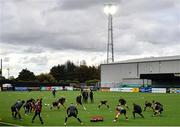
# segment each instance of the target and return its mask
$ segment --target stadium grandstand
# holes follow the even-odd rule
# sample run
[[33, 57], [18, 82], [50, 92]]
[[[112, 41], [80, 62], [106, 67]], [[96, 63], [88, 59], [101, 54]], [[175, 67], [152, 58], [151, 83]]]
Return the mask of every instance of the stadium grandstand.
[[112, 88], [123, 87], [132, 87], [136, 88], [137, 87], [141, 87], [150, 86], [156, 88], [179, 88], [180, 86], [180, 57], [179, 55], [177, 56], [157, 57], [142, 58], [138, 59], [134, 59], [122, 61], [116, 63], [104, 64], [101, 65], [101, 87], [108, 87]]

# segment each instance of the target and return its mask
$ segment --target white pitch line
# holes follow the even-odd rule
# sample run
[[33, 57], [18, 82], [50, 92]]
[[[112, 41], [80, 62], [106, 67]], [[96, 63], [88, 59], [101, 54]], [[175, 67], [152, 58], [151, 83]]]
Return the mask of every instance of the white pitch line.
[[9, 126], [13, 126], [24, 127], [22, 126], [10, 123], [2, 122], [0, 122], [0, 124], [9, 125]]

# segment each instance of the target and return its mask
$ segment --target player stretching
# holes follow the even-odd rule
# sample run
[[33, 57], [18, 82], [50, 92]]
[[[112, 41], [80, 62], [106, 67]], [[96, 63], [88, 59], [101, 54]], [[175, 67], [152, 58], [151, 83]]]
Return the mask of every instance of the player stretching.
[[116, 122], [116, 121], [121, 114], [125, 114], [124, 115], [127, 121], [128, 119], [128, 117], [126, 113], [126, 109], [122, 107], [123, 106], [119, 104], [118, 106], [117, 104], [116, 111], [116, 115], [113, 121]]
[[16, 118], [17, 114], [20, 120], [21, 120], [20, 110], [23, 105], [25, 102], [23, 99], [22, 101], [18, 100], [11, 108], [13, 118]]
[[133, 104], [133, 116], [135, 120], [135, 113], [139, 114], [143, 119], [144, 117], [142, 113], [142, 110], [140, 106], [134, 103]]
[[152, 104], [151, 102], [145, 101], [145, 105], [144, 110], [145, 112], [147, 107], [153, 109]]
[[34, 123], [34, 120], [36, 117], [38, 115], [41, 122], [41, 124], [45, 124], [44, 123], [41, 116], [42, 104], [42, 99], [38, 99], [38, 100], [35, 105], [35, 113], [32, 119], [32, 123]]
[[85, 111], [86, 109], [85, 107], [82, 103], [82, 97], [80, 93], [76, 98], [76, 106], [79, 105], [81, 105], [82, 106]]
[[162, 113], [163, 109], [163, 105], [158, 102], [159, 103], [155, 103], [154, 106], [154, 115], [152, 116], [160, 115]]
[[102, 105], [108, 106], [107, 107], [109, 110], [109, 105], [107, 104], [107, 100], [104, 100], [100, 101], [100, 103], [98, 107], [99, 110]]
[[77, 117], [78, 111], [76, 107], [72, 104], [68, 107], [67, 112], [67, 116], [65, 117], [65, 121], [64, 125], [66, 126], [68, 118], [73, 116], [74, 117], [81, 123], [82, 126], [83, 124], [79, 117]]
[[23, 107], [25, 111], [25, 115], [26, 115], [30, 114], [31, 102], [26, 102]]
[[65, 108], [63, 109], [66, 109], [66, 106], [64, 104], [66, 100], [66, 98], [62, 97], [59, 99], [59, 105], [61, 105]]
[[129, 108], [127, 104], [126, 105], [126, 100], [125, 99], [121, 97], [119, 100], [119, 104], [125, 106], [128, 110]]
[[52, 104], [50, 108], [51, 110], [54, 106], [55, 109], [56, 106], [58, 110], [60, 107], [59, 108], [60, 103], [59, 105], [59, 99], [58, 101], [52, 102]]

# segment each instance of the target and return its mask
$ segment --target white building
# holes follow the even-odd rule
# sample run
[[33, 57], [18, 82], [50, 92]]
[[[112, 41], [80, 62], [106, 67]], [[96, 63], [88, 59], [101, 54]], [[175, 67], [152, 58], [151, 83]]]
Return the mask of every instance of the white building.
[[154, 87], [180, 87], [180, 56], [169, 56], [167, 57], [152, 57], [148, 58], [134, 59], [122, 61], [117, 63], [103, 64], [101, 66], [101, 87], [121, 87], [125, 85], [137, 86], [144, 85], [151, 85]]

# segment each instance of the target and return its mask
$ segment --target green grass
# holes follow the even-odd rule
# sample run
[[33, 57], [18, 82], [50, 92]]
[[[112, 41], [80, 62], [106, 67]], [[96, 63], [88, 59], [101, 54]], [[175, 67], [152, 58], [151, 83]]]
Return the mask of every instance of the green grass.
[[[85, 107], [87, 107], [87, 111], [84, 111], [82, 107], [78, 107], [80, 120], [82, 120], [85, 126], [142, 126], [161, 126], [180, 125], [180, 94], [163, 94], [141, 93], [131, 93], [109, 92], [94, 92], [94, 103], [85, 104]], [[63, 107], [58, 110], [51, 110], [47, 107], [43, 105], [46, 103], [50, 104], [55, 100], [64, 95], [67, 99], [67, 102], [65, 104], [67, 107], [71, 102], [75, 103], [75, 99], [79, 92], [75, 91], [58, 91], [56, 97], [57, 98], [53, 98], [50, 91], [47, 92], [0, 92], [0, 115], [1, 121], [18, 125], [26, 125], [32, 126], [32, 125], [36, 126], [41, 125], [38, 116], [35, 120], [35, 123], [31, 124], [31, 120], [33, 116], [33, 113], [28, 116], [23, 115], [25, 110], [21, 109], [21, 114], [24, 121], [14, 120], [11, 116], [10, 108], [12, 104], [14, 104], [17, 99], [22, 99], [26, 100], [32, 97], [37, 98], [43, 97], [43, 103], [42, 117], [44, 121], [46, 126], [63, 126], [64, 122], [64, 119], [66, 115], [66, 112]], [[133, 119], [132, 112], [132, 103], [134, 102], [144, 107], [144, 100], [156, 100], [160, 102], [164, 105], [164, 111], [162, 116], [152, 117], [153, 112], [150, 110], [143, 112], [145, 119], [140, 118], [137, 114], [137, 119]], [[124, 97], [127, 101], [129, 108], [130, 106], [130, 111], [127, 112], [129, 117], [129, 121], [126, 121], [124, 116], [120, 116], [116, 123], [113, 123], [112, 121], [115, 115], [115, 106], [117, 105], [119, 97]], [[111, 108], [111, 111], [104, 107], [97, 111], [97, 107], [101, 99], [107, 99], [109, 104]], [[90, 122], [90, 117], [95, 115], [101, 115], [105, 118], [103, 122], [98, 122], [94, 123]], [[70, 118], [67, 123], [67, 125], [79, 126], [80, 125], [76, 119]]]

